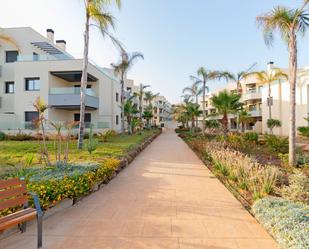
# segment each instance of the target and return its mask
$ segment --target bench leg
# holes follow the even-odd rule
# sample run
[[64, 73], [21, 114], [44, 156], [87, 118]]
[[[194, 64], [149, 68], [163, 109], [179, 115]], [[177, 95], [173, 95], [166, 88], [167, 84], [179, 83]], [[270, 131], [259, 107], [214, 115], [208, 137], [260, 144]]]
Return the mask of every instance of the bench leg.
[[26, 222], [24, 222], [18, 225], [18, 226], [21, 232], [22, 233], [26, 232]]
[[37, 216], [37, 244], [38, 248], [42, 248], [42, 216]]

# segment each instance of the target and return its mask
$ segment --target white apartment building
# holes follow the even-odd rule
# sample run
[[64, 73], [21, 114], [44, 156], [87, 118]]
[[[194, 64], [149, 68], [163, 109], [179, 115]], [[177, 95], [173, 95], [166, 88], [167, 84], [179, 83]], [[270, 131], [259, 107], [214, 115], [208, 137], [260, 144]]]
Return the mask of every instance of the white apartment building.
[[[11, 42], [6, 39], [0, 39], [0, 130], [5, 130], [30, 129], [32, 120], [37, 117], [33, 104], [37, 97], [41, 97], [49, 107], [46, 113], [46, 119], [54, 121], [66, 121], [79, 120], [80, 98], [80, 84], [82, 68], [82, 59], [76, 59], [66, 51], [66, 42], [63, 40], [54, 40], [54, 31], [48, 28], [46, 38], [28, 26], [19, 28], [9, 28], [1, 29], [1, 33], [15, 42]], [[86, 98], [86, 112], [85, 119], [86, 123], [93, 123], [95, 128], [120, 130], [121, 125], [120, 118], [120, 81], [110, 71], [89, 63], [88, 70], [88, 78]]]
[[[254, 120], [244, 129], [248, 131], [254, 131], [260, 133], [270, 132], [267, 126], [267, 120], [269, 119], [268, 102], [267, 100], [268, 96], [268, 86], [260, 84], [254, 77], [249, 77], [242, 81], [242, 93], [241, 102], [243, 102], [245, 108]], [[277, 119], [281, 121], [282, 125], [281, 127], [272, 129], [274, 134], [284, 136], [288, 136], [289, 132], [289, 95], [290, 93], [288, 80], [280, 80], [275, 82], [271, 83], [271, 94], [273, 102], [271, 107], [272, 117], [273, 119]], [[309, 125], [305, 118], [309, 117], [309, 68], [298, 69], [296, 89], [296, 127]], [[236, 91], [237, 88], [236, 83], [229, 83], [225, 88], [219, 89], [209, 94], [206, 99], [206, 109], [207, 114], [216, 112], [215, 108], [211, 104], [211, 97], [216, 94], [225, 89], [229, 91]], [[229, 127], [231, 130], [236, 129], [236, 115], [229, 115]], [[271, 70], [272, 67], [274, 67], [273, 63], [269, 63], [267, 70]], [[223, 117], [212, 117], [216, 119], [220, 119]], [[286, 68], [282, 70], [287, 72]]]
[[[155, 97], [151, 104], [152, 104], [153, 108], [153, 117], [152, 124], [156, 126], [159, 126], [172, 119], [171, 112], [171, 104], [164, 96], [160, 95]], [[130, 79], [126, 79], [125, 82], [125, 86], [128, 96], [130, 95], [137, 94], [140, 92], [140, 86], [134, 85], [134, 81]], [[142, 102], [142, 109], [144, 112], [145, 108], [149, 105], [144, 95]], [[136, 97], [135, 102], [135, 103], [139, 109], [139, 101]]]

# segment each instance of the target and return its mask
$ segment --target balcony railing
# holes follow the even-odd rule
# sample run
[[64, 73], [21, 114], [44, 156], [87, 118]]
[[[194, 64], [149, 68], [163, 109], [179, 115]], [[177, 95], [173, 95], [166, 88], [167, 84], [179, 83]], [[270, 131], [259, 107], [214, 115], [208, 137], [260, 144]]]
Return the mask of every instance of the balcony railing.
[[252, 100], [261, 99], [262, 97], [262, 96], [261, 92], [259, 92], [255, 90], [251, 90], [249, 91], [248, 91], [244, 94], [242, 96], [241, 101], [245, 101]]
[[[60, 87], [58, 88], [50, 88], [50, 94], [80, 94], [81, 87]], [[96, 97], [97, 96], [95, 92], [90, 88], [86, 88], [85, 90], [85, 94], [87, 95]]]
[[69, 60], [72, 59], [67, 56], [68, 55], [61, 54], [57, 54], [59, 55], [20, 55], [17, 57], [17, 61], [21, 62], [30, 61], [46, 61], [63, 60]]
[[[78, 109], [80, 105], [80, 88], [78, 87], [69, 87], [67, 88], [50, 88], [50, 90], [48, 102], [49, 106], [57, 108], [66, 109]], [[99, 98], [97, 97], [96, 96], [95, 92], [91, 89], [86, 89], [85, 104], [86, 108], [93, 109], [97, 109], [99, 106]]]

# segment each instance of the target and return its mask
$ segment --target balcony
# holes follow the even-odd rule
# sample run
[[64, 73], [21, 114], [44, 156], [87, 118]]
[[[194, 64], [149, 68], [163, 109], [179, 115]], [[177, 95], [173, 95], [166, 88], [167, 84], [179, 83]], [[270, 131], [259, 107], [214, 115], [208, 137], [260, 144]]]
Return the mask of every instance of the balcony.
[[262, 111], [257, 109], [255, 110], [251, 110], [248, 112], [251, 117], [261, 117], [262, 115]]
[[257, 100], [262, 98], [262, 96], [261, 92], [259, 92], [255, 90], [252, 90], [248, 91], [242, 95], [241, 100], [243, 102], [251, 100]]
[[[50, 88], [49, 96], [48, 101], [49, 106], [55, 108], [69, 110], [75, 110], [80, 108], [80, 88], [78, 87], [64, 87], [62, 88]], [[86, 109], [91, 110], [98, 109], [99, 105], [99, 99], [96, 95], [94, 91], [91, 89], [86, 89], [85, 103]]]

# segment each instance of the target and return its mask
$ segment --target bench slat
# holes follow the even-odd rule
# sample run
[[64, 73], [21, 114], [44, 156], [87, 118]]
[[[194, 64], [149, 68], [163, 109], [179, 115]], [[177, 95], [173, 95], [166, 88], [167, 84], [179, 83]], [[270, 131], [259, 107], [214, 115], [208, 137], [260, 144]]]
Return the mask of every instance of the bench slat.
[[18, 198], [8, 199], [4, 201], [0, 202], [0, 210], [6, 209], [7, 208], [14, 207], [20, 205], [21, 205], [27, 202], [28, 199], [26, 195], [21, 195], [23, 196], [16, 197]]
[[6, 180], [1, 180], [0, 183], [0, 189], [7, 188], [14, 186], [24, 185], [26, 184], [25, 180], [21, 180], [18, 178], [14, 178]]
[[26, 186], [22, 186], [20, 187], [12, 188], [0, 190], [0, 200], [5, 199], [7, 198], [16, 196], [21, 195], [26, 193]]
[[12, 214], [11, 219], [6, 220], [0, 223], [0, 231], [6, 230], [5, 229], [10, 227], [24, 222], [27, 221], [34, 219], [36, 216], [36, 212], [34, 209], [34, 211], [26, 213], [27, 214], [20, 215], [15, 217], [13, 216], [17, 213]]
[[36, 210], [33, 208], [25, 208], [27, 209], [23, 209], [15, 212], [11, 214], [5, 215], [7, 216], [0, 217], [0, 224], [13, 219], [16, 218], [20, 217], [27, 214], [34, 212], [36, 213]]

